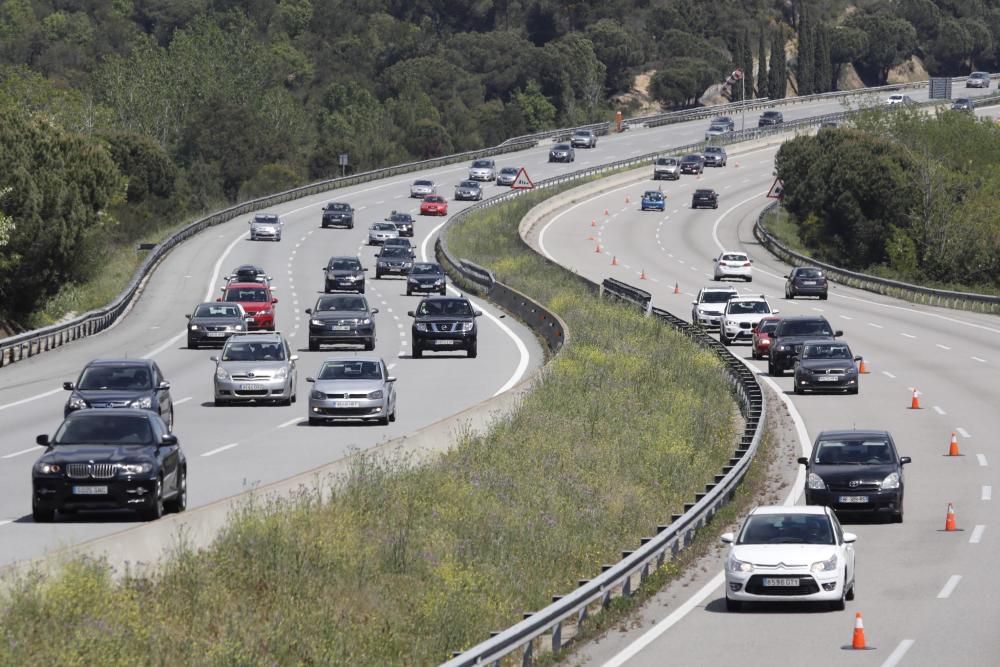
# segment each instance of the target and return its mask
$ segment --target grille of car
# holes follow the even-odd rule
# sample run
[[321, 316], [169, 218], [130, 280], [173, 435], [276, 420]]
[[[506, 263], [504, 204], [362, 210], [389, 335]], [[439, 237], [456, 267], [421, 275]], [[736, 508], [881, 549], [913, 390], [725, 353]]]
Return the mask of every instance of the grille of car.
[[227, 331], [228, 327], [224, 325], [218, 326], [214, 326], [210, 325], [205, 327], [206, 331], [222, 332]]
[[752, 327], [752, 323], [748, 322], [740, 322], [739, 325], [741, 329], [751, 329]]
[[91, 403], [91, 407], [96, 408], [123, 408], [128, 407], [130, 402], [126, 400], [120, 400], [118, 401], [99, 401]]
[[67, 465], [67, 476], [76, 479], [85, 479], [89, 478], [100, 479], [108, 479], [113, 477], [117, 469], [117, 464], [100, 464], [78, 463], [72, 463]]
[[365, 399], [368, 397], [368, 393], [350, 393], [343, 392], [339, 393], [327, 393], [326, 396], [329, 399]]
[[247, 372], [243, 373], [235, 373], [231, 374], [231, 378], [234, 380], [254, 382], [269, 380], [271, 376], [270, 373], [262, 373], [256, 372], [250, 373]]
[[433, 332], [444, 333], [460, 332], [462, 329], [462, 323], [458, 322], [438, 322], [429, 324]]
[[319, 408], [319, 413], [324, 415], [350, 417], [353, 416], [367, 416], [371, 414], [375, 408], [371, 407], [343, 408], [324, 407]]
[[819, 592], [819, 588], [815, 580], [810, 576], [795, 575], [788, 578], [794, 578], [799, 580], [799, 586], [791, 587], [764, 586], [764, 575], [752, 575], [748, 581], [745, 587], [746, 592], [751, 594], [781, 596], [787, 596], [806, 595]]
[[851, 482], [828, 482], [828, 487], [831, 492], [867, 492], [880, 490], [881, 486], [881, 481], [866, 481], [854, 480]]

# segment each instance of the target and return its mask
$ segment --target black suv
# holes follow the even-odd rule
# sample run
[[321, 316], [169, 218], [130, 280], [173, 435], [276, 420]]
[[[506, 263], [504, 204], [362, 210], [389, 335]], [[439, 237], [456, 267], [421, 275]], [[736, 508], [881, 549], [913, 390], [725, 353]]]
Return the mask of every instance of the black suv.
[[912, 460], [907, 456], [899, 456], [891, 434], [883, 430], [838, 430], [821, 432], [817, 437], [810, 457], [799, 457], [798, 462], [806, 467], [807, 475], [805, 489], [806, 505], [825, 505], [840, 513], [852, 513], [889, 514], [893, 522], [902, 523], [904, 492], [903, 466]]
[[792, 299], [798, 296], [816, 296], [825, 301], [828, 296], [828, 283], [827, 279], [821, 270], [813, 267], [796, 267], [786, 276], [785, 291], [785, 299]]
[[691, 208], [694, 209], [704, 207], [709, 207], [714, 209], [718, 209], [718, 193], [712, 189], [696, 189], [693, 194]]
[[784, 371], [793, 367], [797, 357], [801, 352], [802, 344], [807, 340], [831, 340], [844, 334], [841, 330], [835, 331], [825, 317], [819, 316], [793, 316], [783, 317], [771, 335], [772, 342], [769, 353], [768, 362], [768, 373], [772, 376], [784, 376]]
[[374, 350], [377, 330], [372, 316], [380, 311], [376, 308], [371, 308], [363, 295], [338, 295], [319, 297], [314, 307], [305, 309], [305, 314], [310, 315], [309, 330], [309, 351], [318, 351], [322, 344], [363, 344], [365, 350]]
[[355, 291], [359, 293], [365, 293], [365, 279], [364, 272], [368, 270], [362, 266], [359, 257], [342, 256], [336, 257], [330, 258], [324, 270], [325, 274], [324, 292], [343, 291]]
[[398, 212], [394, 210], [390, 214], [385, 220], [394, 224], [400, 237], [414, 237], [414, 232], [413, 226], [414, 222], [412, 215], [408, 213]]
[[67, 416], [52, 438], [47, 435], [38, 435], [36, 443], [47, 448], [32, 468], [32, 514], [35, 522], [51, 522], [58, 511], [126, 509], [137, 511], [144, 520], [157, 520], [166, 511], [183, 512], [187, 503], [186, 460], [177, 440], [160, 417], [146, 410], [125, 409], [112, 411], [83, 410]]
[[411, 334], [413, 358], [421, 358], [423, 350], [441, 350], [466, 349], [468, 357], [475, 358], [477, 354], [477, 329], [475, 318], [481, 316], [481, 312], [474, 309], [470, 301], [463, 297], [447, 297], [436, 296], [423, 298], [415, 311], [409, 311], [408, 315], [414, 318]]
[[683, 174], [702, 174], [705, 166], [704, 159], [700, 154], [690, 154], [681, 158], [680, 165], [680, 172]]
[[446, 277], [442, 267], [438, 263], [428, 262], [420, 262], [414, 264], [408, 275], [406, 292], [408, 296], [416, 292], [437, 292], [441, 295], [446, 295]]
[[412, 249], [402, 246], [391, 245], [382, 247], [380, 251], [376, 256], [376, 279], [380, 279], [384, 275], [392, 274], [397, 275], [406, 276], [412, 267], [414, 257]]
[[758, 127], [761, 127], [775, 125], [783, 123], [783, 114], [779, 111], [764, 111], [758, 121]]
[[326, 228], [329, 226], [342, 226], [352, 230], [354, 226], [354, 210], [352, 206], [346, 203], [338, 202], [328, 202], [323, 210], [321, 224], [322, 228]]
[[174, 416], [170, 385], [155, 362], [148, 359], [98, 359], [90, 362], [83, 368], [76, 382], [63, 382], [63, 389], [72, 392], [64, 408], [64, 418], [78, 410], [89, 408], [130, 408], [148, 410], [162, 417], [168, 429], [172, 431]]

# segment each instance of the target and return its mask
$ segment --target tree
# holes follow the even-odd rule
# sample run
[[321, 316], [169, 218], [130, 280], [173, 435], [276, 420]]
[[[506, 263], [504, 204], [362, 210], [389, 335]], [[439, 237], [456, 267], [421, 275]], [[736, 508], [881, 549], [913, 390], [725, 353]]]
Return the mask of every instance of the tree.
[[772, 35], [771, 44], [771, 53], [769, 61], [768, 87], [769, 95], [772, 99], [780, 99], [784, 98], [786, 94], [787, 80], [786, 63], [784, 47], [784, 38], [780, 28]]
[[690, 104], [697, 100], [709, 86], [719, 81], [722, 74], [717, 66], [699, 58], [682, 57], [673, 60], [670, 66], [657, 72], [651, 80], [650, 93], [657, 100], [667, 105], [679, 105]]
[[741, 89], [748, 98], [754, 97], [753, 92], [753, 86], [754, 82], [753, 75], [753, 69], [754, 65], [752, 49], [752, 38], [749, 28], [745, 30], [741, 46], [741, 58], [740, 65], [743, 70], [744, 82]]
[[630, 69], [643, 63], [643, 52], [640, 44], [634, 35], [617, 21], [610, 19], [603, 19], [587, 27], [585, 34], [592, 44], [596, 57], [606, 68], [604, 91], [606, 96], [629, 90], [632, 82]]
[[757, 97], [767, 97], [770, 95], [768, 81], [767, 58], [767, 46], [766, 42], [765, 31], [762, 27], [759, 33], [758, 54], [758, 67], [756, 85], [756, 93]]
[[971, 35], [960, 22], [952, 18], [943, 18], [940, 24], [938, 36], [931, 46], [929, 55], [934, 59], [931, 65], [934, 71], [940, 75], [955, 75], [966, 70], [968, 60], [973, 50], [973, 41]]
[[867, 51], [869, 39], [867, 33], [859, 29], [841, 25], [831, 28], [828, 32], [830, 43], [830, 56], [833, 67], [833, 79], [839, 79], [840, 70], [843, 65], [858, 62]]
[[796, 76], [799, 95], [808, 95], [815, 92], [815, 57], [816, 53], [813, 23], [809, 14], [803, 6], [801, 11], [798, 29], [798, 44]]
[[888, 14], [855, 14], [848, 18], [844, 25], [862, 30], [867, 36], [867, 46], [860, 58], [859, 64], [871, 74], [875, 75], [879, 83], [885, 83], [890, 69], [900, 64], [911, 55], [916, 47], [916, 30], [907, 20]]
[[816, 58], [815, 81], [815, 92], [820, 93], [835, 90], [835, 82], [833, 78], [833, 64], [831, 54], [830, 33], [828, 27], [820, 25], [816, 29]]
[[531, 79], [523, 91], [519, 91], [514, 94], [513, 105], [524, 119], [525, 125], [528, 132], [533, 132], [554, 126], [557, 111], [556, 107], [543, 95], [539, 84]]

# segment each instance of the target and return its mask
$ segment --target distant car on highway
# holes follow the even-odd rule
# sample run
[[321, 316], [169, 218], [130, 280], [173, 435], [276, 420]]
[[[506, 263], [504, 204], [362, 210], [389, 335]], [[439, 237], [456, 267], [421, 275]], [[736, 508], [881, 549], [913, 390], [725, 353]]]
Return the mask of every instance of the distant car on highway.
[[310, 315], [308, 343], [310, 351], [318, 351], [322, 345], [360, 344], [367, 350], [374, 350], [376, 339], [376, 325], [373, 316], [380, 311], [376, 308], [371, 308], [364, 296], [358, 295], [339, 294], [319, 297], [313, 307], [305, 309], [305, 314]]
[[762, 127], [783, 124], [783, 113], [775, 110], [767, 110], [762, 113], [758, 120], [758, 127]]
[[468, 200], [478, 201], [482, 199], [483, 193], [480, 183], [474, 180], [462, 181], [455, 187], [454, 197], [455, 201]]
[[916, 103], [909, 95], [901, 94], [891, 94], [884, 103], [888, 106], [897, 105], [907, 105]]
[[719, 197], [717, 192], [713, 189], [697, 189], [693, 192], [692, 199], [691, 208], [696, 209], [705, 207], [717, 209]]
[[425, 293], [431, 293], [436, 292], [441, 295], [446, 295], [446, 276], [444, 270], [439, 264], [432, 262], [416, 262], [407, 276], [407, 283], [406, 294], [410, 297], [414, 292]]
[[721, 146], [716, 146], [710, 145], [705, 147], [702, 153], [702, 156], [706, 166], [721, 167], [725, 167], [727, 163], [727, 151]]
[[680, 160], [676, 157], [659, 157], [654, 160], [653, 167], [653, 180], [667, 179], [668, 180], [678, 180], [680, 177]]
[[846, 602], [855, 598], [855, 534], [844, 531], [833, 511], [825, 507], [795, 506], [759, 506], [752, 510], [736, 533], [723, 533], [720, 541], [731, 545], [725, 563], [725, 601], [727, 612], [739, 611], [746, 602], [822, 602], [837, 610], [843, 610]]
[[494, 160], [490, 158], [474, 160], [468, 172], [468, 179], [478, 181], [494, 181], [496, 177], [496, 165]]
[[701, 289], [692, 304], [691, 323], [707, 328], [718, 328], [727, 302], [738, 295], [736, 288], [730, 285], [722, 286], [706, 286]]
[[720, 124], [712, 124], [705, 133], [705, 140], [710, 141], [718, 137], [729, 133], [732, 131], [728, 126]]
[[720, 117], [713, 118], [710, 122], [710, 126], [715, 125], [724, 126], [729, 131], [735, 131], [735, 122], [731, 117], [727, 116], [718, 116]]
[[46, 434], [37, 436], [36, 443], [46, 449], [32, 467], [32, 518], [37, 523], [52, 522], [59, 512], [74, 513], [80, 510], [129, 510], [137, 512], [142, 520], [157, 520], [166, 512], [184, 512], [187, 502], [187, 474], [186, 459], [177, 438], [159, 416], [144, 410], [124, 409], [115, 411], [85, 410], [68, 415], [51, 438]]
[[410, 188], [410, 198], [422, 198], [426, 196], [437, 192], [437, 188], [433, 180], [426, 179], [419, 179], [414, 181]]
[[223, 289], [223, 296], [216, 301], [225, 302], [239, 303], [248, 314], [247, 323], [249, 331], [261, 329], [273, 331], [275, 326], [275, 312], [274, 305], [278, 302], [278, 298], [273, 296], [270, 287], [265, 283], [250, 283], [230, 282]]
[[970, 74], [966, 80], [965, 88], [989, 88], [991, 79], [989, 72], [975, 71]]
[[354, 225], [354, 210], [351, 205], [343, 202], [329, 202], [325, 206], [322, 212], [321, 227], [326, 228], [329, 226], [342, 226], [348, 229], [352, 229]]
[[753, 330], [764, 317], [779, 314], [779, 310], [773, 310], [764, 296], [736, 296], [727, 301], [721, 318], [720, 335], [720, 341], [725, 345], [730, 345], [737, 341], [746, 340], [751, 341]]
[[680, 170], [681, 174], [702, 174], [704, 170], [704, 158], [699, 154], [689, 154], [680, 159]]
[[422, 299], [415, 311], [409, 311], [408, 315], [414, 319], [411, 331], [411, 356], [419, 359], [426, 350], [445, 351], [465, 349], [468, 358], [475, 358], [477, 354], [478, 331], [475, 320], [482, 313], [474, 308], [471, 302], [463, 297], [429, 296]]
[[571, 162], [575, 161], [575, 150], [570, 144], [564, 143], [554, 145], [549, 151], [548, 162]]
[[807, 391], [841, 391], [851, 394], [857, 394], [859, 390], [859, 376], [856, 362], [862, 361], [860, 356], [854, 356], [846, 342], [825, 340], [812, 341], [806, 340], [803, 344], [795, 362], [793, 387], [796, 394], [801, 394]]
[[375, 275], [376, 279], [380, 279], [386, 275], [395, 275], [406, 276], [412, 267], [414, 256], [411, 248], [396, 246], [385, 246], [376, 256], [376, 271]]
[[314, 377], [307, 377], [306, 381], [313, 384], [309, 400], [308, 419], [310, 426], [341, 420], [375, 420], [383, 426], [396, 419], [396, 406], [395, 377], [390, 376], [384, 360], [378, 357], [366, 356], [343, 356], [331, 357], [325, 360]]
[[664, 211], [666, 199], [662, 192], [658, 190], [650, 190], [643, 193], [641, 200], [640, 210], [642, 211], [651, 210]]
[[281, 241], [282, 236], [283, 224], [280, 218], [277, 214], [267, 213], [257, 213], [250, 221], [250, 240], [254, 241], [261, 240], [266, 240]]
[[969, 98], [958, 98], [953, 101], [951, 106], [951, 110], [969, 111], [973, 111], [974, 107], [973, 101]]
[[777, 317], [766, 317], [761, 319], [752, 331], [752, 359], [759, 360], [767, 357], [771, 344], [771, 336], [781, 318]]
[[422, 201], [420, 205], [420, 215], [437, 215], [446, 216], [448, 213], [448, 202], [444, 197], [437, 195], [427, 195]]
[[95, 359], [86, 364], [75, 382], [63, 382], [63, 389], [71, 392], [64, 409], [64, 417], [82, 409], [94, 408], [103, 409], [112, 408], [116, 409], [125, 408], [148, 410], [162, 417], [169, 431], [173, 429], [174, 413], [170, 385], [157, 364], [149, 359], [133, 358], [129, 359]]
[[269, 331], [233, 335], [225, 344], [220, 355], [210, 357], [216, 365], [214, 376], [214, 404], [220, 406], [243, 402], [266, 402], [289, 406], [296, 401], [297, 372], [296, 363], [298, 356], [292, 353], [287, 341], [279, 332]]
[[398, 238], [399, 234], [395, 224], [388, 222], [378, 222], [370, 224], [368, 235], [368, 245], [382, 245], [387, 239]]
[[335, 256], [330, 258], [324, 269], [324, 292], [328, 293], [336, 291], [347, 291], [365, 293], [365, 279], [364, 272], [368, 270], [363, 267], [359, 258], [355, 256]]
[[795, 360], [799, 354], [805, 341], [822, 339], [831, 341], [843, 335], [842, 331], [833, 329], [829, 322], [825, 317], [818, 315], [805, 315], [799, 316], [784, 317], [777, 326], [771, 336], [772, 341], [768, 357], [768, 372], [771, 377], [784, 375], [784, 371], [794, 366]]
[[597, 144], [597, 136], [595, 131], [582, 129], [574, 132], [570, 141], [573, 148], [596, 148]]
[[198, 305], [190, 314], [184, 315], [188, 319], [187, 334], [187, 348], [196, 349], [202, 345], [222, 345], [230, 335], [245, 331], [247, 326], [246, 322], [247, 314], [239, 303], [207, 302]]
[[722, 251], [718, 257], [713, 259], [714, 265], [713, 279], [717, 281], [727, 278], [740, 278], [748, 282], [752, 282], [752, 261], [745, 252], [735, 251]]
[[385, 221], [396, 225], [397, 232], [400, 237], [414, 237], [414, 230], [413, 228], [414, 220], [411, 214], [403, 212], [393, 211], [389, 215]]
[[822, 270], [814, 267], [795, 267], [786, 275], [785, 294], [785, 299], [792, 299], [798, 296], [815, 296], [824, 301], [828, 298], [828, 281]]
[[798, 458], [799, 464], [806, 466], [805, 501], [807, 505], [819, 505], [831, 508], [840, 514], [886, 515], [896, 524], [904, 521], [904, 483], [903, 466], [911, 462], [911, 456], [900, 456], [890, 432], [882, 430], [831, 430], [821, 432], [816, 438], [810, 456]]
[[498, 173], [496, 183], [498, 185], [510, 186], [513, 185], [520, 170], [518, 167], [502, 167]]

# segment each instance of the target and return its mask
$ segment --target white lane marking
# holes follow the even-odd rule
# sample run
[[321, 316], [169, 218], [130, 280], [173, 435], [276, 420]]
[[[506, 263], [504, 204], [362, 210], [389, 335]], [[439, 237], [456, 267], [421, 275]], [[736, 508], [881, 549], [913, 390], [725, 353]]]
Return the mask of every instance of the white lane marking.
[[38, 445], [37, 445], [32, 447], [2, 456], [0, 456], [0, 459], [9, 459], [18, 456], [36, 451], [44, 448]]
[[868, 325], [869, 326], [880, 329], [884, 328], [883, 326], [876, 323], [869, 322]]
[[209, 457], [221, 452], [237, 447], [240, 443], [231, 443], [220, 447], [206, 452], [201, 455], [203, 457]]
[[900, 643], [888, 657], [881, 667], [895, 667], [902, 659], [907, 652], [916, 641], [912, 639], [903, 639]]
[[906, 333], [901, 332], [900, 335], [911, 339], [915, 339], [916, 337], [917, 336]]
[[986, 501], [990, 501], [992, 497], [992, 485], [983, 485], [981, 492], [981, 500]]
[[987, 467], [988, 463], [986, 458], [984, 454], [977, 454], [977, 460], [981, 468], [982, 467]]
[[970, 438], [971, 436], [967, 430], [966, 430], [962, 427], [957, 427], [956, 429], [957, 433], [963, 437], [964, 438]]
[[882, 371], [882, 374], [886, 376], [891, 379], [895, 379], [896, 377], [895, 375], [887, 371]]
[[712, 232], [712, 236], [715, 243], [720, 251], [730, 250], [721, 243], [718, 235], [718, 230], [722, 220], [734, 211], [752, 201], [758, 200], [760, 196], [767, 192], [759, 192], [737, 203], [719, 215], [713, 225]]
[[943, 409], [938, 406], [934, 405], [936, 406], [933, 406], [934, 411], [938, 413], [940, 415], [945, 415], [946, 413]]
[[986, 527], [985, 525], [976, 525], [973, 530], [969, 540], [969, 544], [978, 544], [981, 540]]
[[982, 363], [986, 363], [986, 360], [975, 356], [971, 356], [973, 357], [969, 357], [973, 360]]
[[963, 577], [960, 575], [952, 575], [936, 597], [939, 599], [948, 599]]
[[184, 397], [173, 402], [173, 405], [176, 406], [187, 402], [192, 400], [194, 398], [189, 396], [188, 397]]
[[0, 526], [6, 525], [14, 522], [12, 521], [14, 520], [6, 519], [4, 520], [0, 520]]
[[944, 350], [949, 351], [952, 349], [951, 347], [943, 345], [944, 344], [936, 344], [936, 348], [937, 347]]
[[285, 428], [289, 426], [301, 422], [301, 417], [296, 417], [285, 422], [279, 425], [278, 428]]
[[55, 389], [25, 398], [8, 404], [0, 405], [0, 411], [27, 403], [49, 396], [56, 394], [65, 390], [61, 387]]
[[853, 320], [853, 318], [849, 316], [844, 315], [840, 315], [841, 320], [842, 319], [849, 320]]

